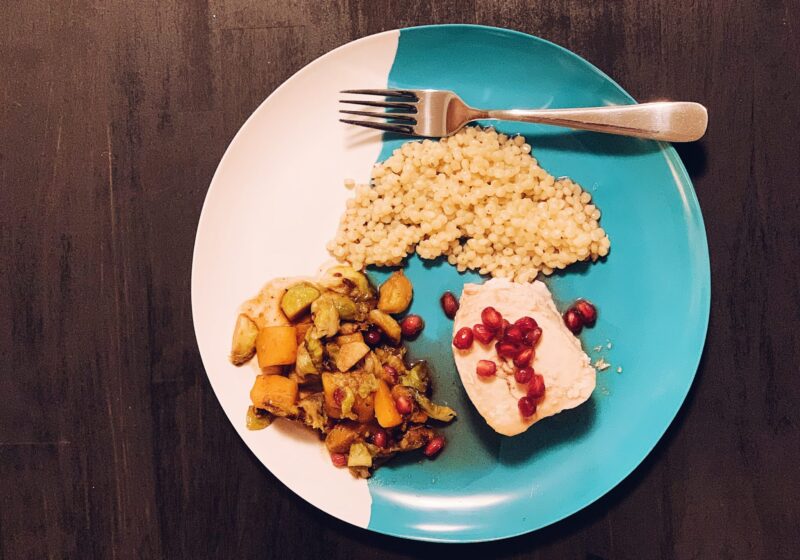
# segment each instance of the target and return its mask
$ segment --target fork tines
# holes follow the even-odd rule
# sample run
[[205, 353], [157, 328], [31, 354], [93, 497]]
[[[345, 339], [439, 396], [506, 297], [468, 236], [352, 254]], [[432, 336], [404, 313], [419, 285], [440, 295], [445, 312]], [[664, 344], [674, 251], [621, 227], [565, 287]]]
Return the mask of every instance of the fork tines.
[[339, 93], [381, 96], [401, 100], [399, 101], [379, 101], [346, 99], [340, 100], [340, 103], [369, 107], [386, 108], [387, 112], [373, 111], [361, 111], [340, 109], [340, 113], [388, 120], [386, 122], [363, 120], [340, 119], [340, 122], [386, 131], [407, 134], [413, 134], [413, 126], [418, 123], [414, 116], [417, 112], [416, 103], [418, 99], [414, 92], [405, 90], [361, 89], [354, 90], [344, 90]]

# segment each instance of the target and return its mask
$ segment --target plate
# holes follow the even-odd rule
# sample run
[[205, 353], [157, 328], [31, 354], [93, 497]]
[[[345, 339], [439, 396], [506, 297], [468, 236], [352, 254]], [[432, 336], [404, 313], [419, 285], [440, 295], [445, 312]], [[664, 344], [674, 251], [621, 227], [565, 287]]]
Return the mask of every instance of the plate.
[[386, 157], [402, 140], [384, 138], [373, 131], [337, 123], [339, 90], [362, 86], [454, 89], [468, 104], [496, 108], [531, 107], [572, 107], [634, 103], [634, 99], [604, 73], [570, 51], [541, 39], [509, 30], [449, 24], [389, 31], [348, 43], [303, 68], [268, 97], [241, 128], [220, 163], [207, 195], [198, 226], [192, 272], [192, 304], [197, 341], [210, 382], [230, 421], [250, 449], [273, 474], [303, 499], [344, 521], [385, 534], [430, 541], [471, 542], [505, 538], [538, 529], [574, 513], [604, 495], [632, 471], [654, 447], [678, 411], [692, 383], [704, 343], [710, 303], [709, 257], [704, 226], [694, 189], [676, 152], [668, 144], [518, 123], [501, 123], [500, 131], [525, 134], [542, 166], [556, 176], [569, 175], [593, 195], [612, 243], [610, 257], [593, 265], [576, 265], [546, 280], [560, 303], [584, 296], [599, 305], [598, 325], [582, 334], [584, 347], [593, 359], [602, 358], [612, 366], [600, 373], [593, 397], [581, 407], [545, 420], [521, 436], [506, 439], [489, 430], [465, 397], [450, 352], [451, 323], [442, 314], [437, 300], [445, 289], [459, 294], [464, 282], [480, 280], [475, 274], [460, 275], [446, 263], [410, 259], [407, 271], [416, 289], [412, 310], [427, 320], [422, 336], [410, 346], [413, 355], [429, 359], [434, 371], [435, 397], [459, 410], [459, 419], [444, 430], [449, 446], [434, 462], [420, 456], [396, 458], [367, 481], [352, 479], [346, 470], [334, 469], [315, 434], [279, 420], [266, 430], [250, 432], [244, 426], [254, 370], [230, 366], [227, 357], [236, 308], [272, 277], [311, 274], [328, 258], [324, 245], [333, 236], [349, 193], [342, 185], [345, 177], [366, 183], [373, 162]]

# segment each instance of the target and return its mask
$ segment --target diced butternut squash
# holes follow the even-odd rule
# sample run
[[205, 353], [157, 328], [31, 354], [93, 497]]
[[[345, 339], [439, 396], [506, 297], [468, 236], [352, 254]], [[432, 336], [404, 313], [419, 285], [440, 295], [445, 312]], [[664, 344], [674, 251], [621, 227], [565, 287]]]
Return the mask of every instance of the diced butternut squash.
[[402, 416], [397, 410], [389, 388], [387, 384], [382, 380], [378, 381], [378, 388], [375, 394], [374, 404], [375, 408], [375, 415], [381, 427], [386, 428], [397, 426], [402, 422]]
[[363, 358], [370, 350], [369, 346], [363, 342], [355, 341], [341, 345], [335, 361], [338, 370], [342, 372], [346, 372]]
[[325, 400], [325, 411], [328, 416], [337, 419], [341, 416], [341, 409], [340, 404], [337, 404], [334, 395], [334, 393], [337, 387], [334, 375], [326, 372], [321, 374], [321, 379], [323, 387], [323, 391]]
[[296, 413], [296, 404], [298, 393], [298, 387], [297, 382], [293, 379], [278, 375], [259, 375], [256, 378], [253, 388], [251, 389], [250, 396], [254, 406], [278, 414], [284, 414], [288, 415]]
[[294, 364], [296, 360], [297, 346], [296, 334], [294, 326], [267, 326], [259, 330], [256, 342], [256, 346], [259, 368], [265, 368], [270, 366]]
[[356, 425], [347, 422], [343, 422], [334, 426], [326, 436], [325, 443], [327, 450], [331, 453], [348, 453], [351, 443], [354, 443], [359, 436], [359, 432]]

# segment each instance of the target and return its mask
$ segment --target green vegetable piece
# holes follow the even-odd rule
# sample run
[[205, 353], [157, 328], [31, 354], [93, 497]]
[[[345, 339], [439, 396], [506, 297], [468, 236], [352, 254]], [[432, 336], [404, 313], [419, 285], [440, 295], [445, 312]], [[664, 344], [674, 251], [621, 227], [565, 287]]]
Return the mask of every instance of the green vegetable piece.
[[369, 374], [361, 375], [357, 389], [358, 396], [363, 399], [367, 398], [371, 394], [378, 390], [378, 379], [375, 375]]
[[327, 420], [327, 416], [324, 410], [324, 397], [323, 393], [316, 393], [299, 401], [297, 405], [300, 411], [301, 417], [306, 426], [319, 431], [325, 431]]
[[372, 467], [373, 462], [373, 458], [366, 444], [359, 442], [351, 444], [348, 456], [348, 467]]
[[387, 314], [377, 309], [374, 309], [370, 311], [368, 316], [369, 322], [375, 325], [383, 331], [386, 335], [394, 344], [399, 344], [401, 337], [401, 328], [397, 321]]
[[342, 399], [341, 410], [341, 418], [347, 418], [353, 420], [357, 420], [358, 418], [356, 414], [352, 410], [352, 408], [355, 403], [355, 395], [352, 389], [348, 387], [342, 387], [344, 394], [344, 398]]
[[308, 348], [308, 343], [304, 341], [298, 348], [297, 353], [297, 357], [295, 367], [297, 373], [301, 376], [318, 373], [318, 370], [314, 363]]
[[352, 299], [346, 296], [332, 292], [331, 292], [326, 295], [326, 297], [330, 297], [341, 319], [346, 320], [354, 320], [358, 312], [356, 304]]
[[240, 314], [237, 319], [234, 330], [231, 349], [230, 359], [233, 364], [239, 366], [249, 361], [256, 354], [256, 340], [258, 333], [258, 327], [246, 314]]
[[340, 318], [333, 300], [329, 295], [325, 294], [316, 299], [311, 306], [311, 310], [313, 317], [316, 334], [319, 338], [330, 337], [336, 335], [339, 328]]
[[414, 391], [413, 394], [414, 398], [422, 410], [427, 413], [430, 418], [444, 422], [449, 422], [456, 416], [456, 412], [451, 408], [447, 406], [434, 403], [418, 391]]
[[323, 277], [322, 283], [325, 287], [342, 294], [349, 295], [358, 301], [374, 298], [374, 290], [369, 281], [366, 275], [351, 268], [346, 266], [336, 266], [327, 270]]
[[246, 426], [248, 430], [260, 430], [266, 428], [271, 422], [271, 416], [267, 411], [258, 409], [253, 406], [249, 406], [246, 417]]
[[421, 393], [426, 393], [429, 385], [429, 375], [427, 363], [423, 361], [420, 361], [413, 365], [410, 370], [400, 376], [399, 381], [401, 385], [407, 386], [415, 389]]
[[321, 293], [316, 287], [306, 282], [302, 282], [294, 285], [287, 289], [281, 299], [280, 306], [287, 318], [292, 321], [309, 309], [313, 302], [320, 297]]
[[292, 321], [307, 311], [311, 304], [321, 295], [318, 289], [307, 282], [301, 282], [290, 287], [283, 295], [281, 299], [281, 309], [288, 319]]
[[306, 348], [313, 364], [317, 371], [321, 370], [323, 366], [323, 346], [315, 329], [313, 326], [306, 334], [304, 345]]

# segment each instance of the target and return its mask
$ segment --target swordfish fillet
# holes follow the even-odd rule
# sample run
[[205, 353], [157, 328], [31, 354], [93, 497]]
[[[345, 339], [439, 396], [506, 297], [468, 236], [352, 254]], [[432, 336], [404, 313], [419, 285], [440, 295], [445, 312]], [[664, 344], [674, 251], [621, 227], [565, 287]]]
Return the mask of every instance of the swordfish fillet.
[[[523, 316], [529, 316], [536, 320], [544, 333], [537, 345], [532, 368], [545, 379], [546, 395], [539, 401], [535, 414], [528, 418], [522, 417], [517, 406], [518, 400], [526, 394], [527, 385], [520, 385], [514, 380], [514, 365], [499, 358], [494, 348], [495, 340], [486, 346], [476, 339], [470, 349], [462, 350], [453, 347], [454, 357], [463, 386], [475, 407], [493, 429], [502, 435], [513, 436], [523, 432], [539, 420], [578, 406], [588, 400], [596, 385], [596, 372], [577, 338], [566, 328], [546, 285], [539, 281], [523, 284], [496, 277], [483, 284], [465, 284], [461, 298], [459, 309], [454, 319], [454, 333], [463, 327], [472, 327], [481, 321], [481, 310], [491, 305], [512, 323]], [[478, 360], [493, 360], [498, 366], [496, 375], [487, 379], [476, 374]]]

